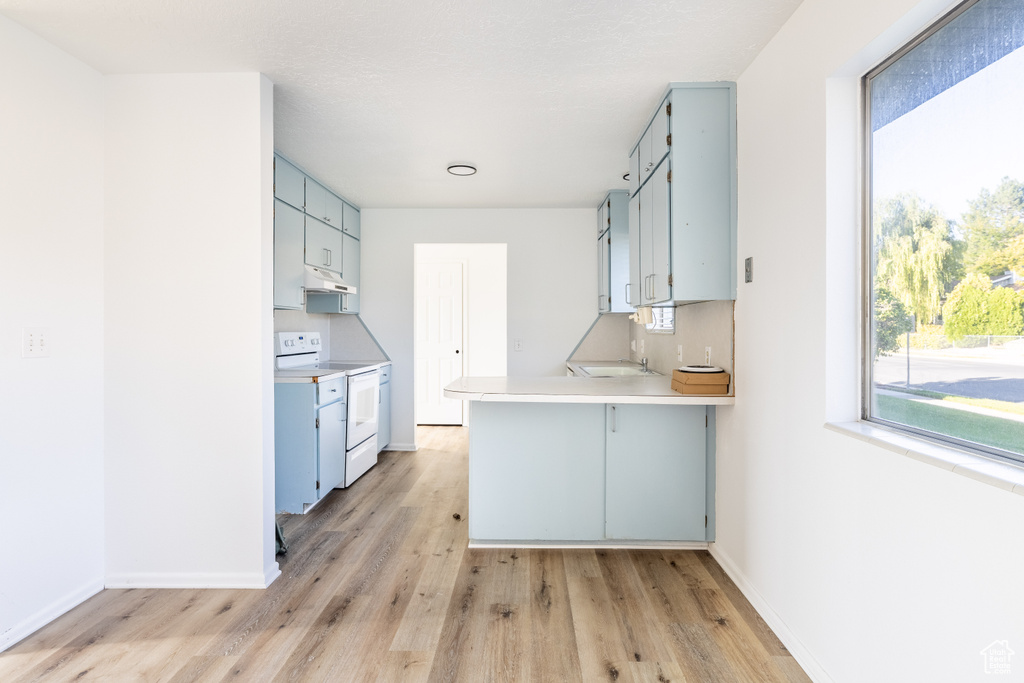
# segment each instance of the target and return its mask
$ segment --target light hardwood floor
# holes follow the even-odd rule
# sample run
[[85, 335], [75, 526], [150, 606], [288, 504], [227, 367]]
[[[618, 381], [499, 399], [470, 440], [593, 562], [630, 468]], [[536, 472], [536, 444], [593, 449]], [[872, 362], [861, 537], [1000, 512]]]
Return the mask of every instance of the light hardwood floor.
[[804, 672], [706, 551], [467, 550], [467, 432], [462, 428], [420, 427], [418, 453], [383, 453], [380, 463], [348, 490], [333, 492], [306, 516], [280, 516], [290, 551], [280, 559], [283, 575], [266, 590], [105, 590], [0, 655], [0, 681], [474, 681], [692, 681], [807, 682]]

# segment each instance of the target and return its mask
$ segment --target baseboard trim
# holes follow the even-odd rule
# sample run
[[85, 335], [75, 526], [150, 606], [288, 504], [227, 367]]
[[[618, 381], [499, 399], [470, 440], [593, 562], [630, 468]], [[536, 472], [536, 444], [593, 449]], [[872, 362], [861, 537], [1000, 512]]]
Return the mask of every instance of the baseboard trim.
[[479, 549], [635, 549], [660, 550], [703, 550], [708, 548], [708, 542], [638, 541], [623, 541], [619, 540], [605, 541], [505, 541], [477, 540], [469, 539], [468, 548]]
[[15, 625], [0, 635], [0, 653], [29, 636], [36, 631], [98, 593], [104, 589], [104, 584], [102, 580], [97, 579], [86, 584], [51, 603], [28, 618]]
[[711, 543], [708, 549], [710, 553], [772, 630], [814, 683], [834, 683], [833, 680], [796, 635], [791, 630], [784, 621], [740, 570], [730, 557], [715, 543]]
[[265, 589], [276, 576], [270, 577], [263, 573], [218, 574], [214, 573], [124, 573], [108, 575], [105, 582], [107, 588], [220, 588], [243, 589]]
[[414, 443], [399, 443], [391, 442], [386, 446], [384, 450], [389, 451], [399, 451], [414, 452], [418, 450], [418, 446]]

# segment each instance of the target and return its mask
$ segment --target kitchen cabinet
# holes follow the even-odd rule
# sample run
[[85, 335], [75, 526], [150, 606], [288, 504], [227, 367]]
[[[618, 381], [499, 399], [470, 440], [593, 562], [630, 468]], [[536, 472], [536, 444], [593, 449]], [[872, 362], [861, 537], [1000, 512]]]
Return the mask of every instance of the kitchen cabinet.
[[[361, 232], [360, 211], [285, 159], [275, 154], [275, 282], [274, 307], [278, 309], [302, 309], [303, 288], [307, 264], [340, 273], [345, 280], [358, 288], [360, 261], [359, 239]], [[310, 312], [359, 313], [359, 292], [350, 295], [311, 293], [305, 295], [306, 310]], [[303, 221], [302, 236], [297, 244], [295, 240], [297, 220]], [[285, 215], [278, 227], [279, 215]], [[284, 211], [280, 207], [288, 207], [291, 211]]]
[[630, 154], [631, 196], [629, 209], [630, 275], [630, 302], [637, 306], [678, 302], [736, 299], [736, 162], [735, 83], [715, 83], [672, 83]]
[[598, 236], [598, 313], [605, 313], [610, 311], [609, 286], [610, 268], [609, 269], [610, 254], [610, 231], [607, 230]]
[[606, 406], [607, 433], [606, 452], [606, 539], [681, 540], [704, 539], [706, 530], [706, 431], [707, 409], [702, 406], [673, 406], [617, 404]]
[[274, 196], [300, 211], [304, 209], [305, 198], [304, 191], [305, 175], [292, 164], [279, 156], [275, 156], [274, 163]]
[[275, 508], [277, 512], [304, 513], [331, 490], [344, 484], [347, 410], [346, 399], [347, 378], [342, 378], [322, 383], [275, 383]]
[[354, 238], [359, 239], [361, 235], [361, 217], [359, 209], [344, 201], [343, 206], [343, 213], [344, 217], [343, 224], [343, 231]]
[[598, 209], [598, 227], [605, 226], [605, 230], [600, 232], [598, 244], [598, 313], [613, 312], [628, 312], [632, 308], [626, 298], [627, 286], [629, 279], [629, 252], [628, 193], [622, 189], [609, 192]]
[[390, 443], [391, 435], [391, 391], [390, 382], [392, 366], [389, 363], [380, 368], [380, 384], [377, 443], [378, 453], [384, 450], [386, 446]]
[[303, 304], [304, 260], [304, 217], [301, 211], [279, 199], [275, 199], [274, 218], [274, 307], [282, 309], [301, 309]]
[[308, 215], [305, 218], [305, 263], [337, 272], [341, 272], [343, 265], [343, 233], [336, 229]]
[[477, 542], [499, 541], [592, 542], [650, 541], [701, 542], [713, 540], [714, 474], [714, 439], [708, 435], [715, 408], [703, 405], [677, 405], [472, 401], [470, 416], [470, 539]]
[[311, 292], [306, 295], [306, 312], [311, 313], [342, 313], [355, 314], [359, 313], [360, 261], [360, 241], [345, 234], [342, 236], [343, 246], [342, 250], [343, 254], [341, 275], [346, 283], [355, 286], [358, 291], [354, 294], [346, 294], [327, 292]]

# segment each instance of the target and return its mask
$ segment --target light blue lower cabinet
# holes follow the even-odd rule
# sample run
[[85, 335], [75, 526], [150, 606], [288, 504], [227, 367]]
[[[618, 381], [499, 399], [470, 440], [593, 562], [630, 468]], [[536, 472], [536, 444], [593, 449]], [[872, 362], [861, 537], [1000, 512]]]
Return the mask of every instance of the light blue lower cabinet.
[[653, 540], [705, 540], [706, 490], [706, 410], [705, 406], [621, 405], [607, 405], [608, 424], [606, 472], [606, 537], [610, 539]]
[[333, 488], [344, 484], [347, 410], [344, 392], [333, 402], [318, 406], [317, 383], [275, 383], [275, 511], [302, 514]]
[[528, 541], [553, 542], [701, 542], [713, 539], [713, 527], [705, 526], [713, 516], [714, 442], [708, 438], [708, 407], [700, 406], [486, 402], [473, 401], [470, 414], [469, 537], [482, 543]]
[[469, 536], [475, 540], [544, 540], [583, 541], [603, 538], [605, 485], [604, 468], [604, 405], [595, 404], [490, 403], [474, 401], [470, 407]]

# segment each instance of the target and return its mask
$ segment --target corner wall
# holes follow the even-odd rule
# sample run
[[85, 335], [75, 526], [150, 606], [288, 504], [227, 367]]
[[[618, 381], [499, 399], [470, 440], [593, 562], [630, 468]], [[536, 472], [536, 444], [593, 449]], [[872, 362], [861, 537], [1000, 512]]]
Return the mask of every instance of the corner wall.
[[106, 241], [107, 286], [105, 302], [107, 587], [264, 587], [278, 575], [273, 546], [272, 193], [272, 85], [259, 74], [107, 76], [106, 80]]
[[[103, 342], [103, 92], [101, 75], [0, 15], [0, 150], [0, 358], [0, 517], [3, 521], [3, 557], [0, 567], [0, 652], [103, 588]], [[21, 356], [22, 327], [48, 328], [50, 357], [25, 359]]]
[[[564, 375], [566, 359], [589, 328], [597, 313], [596, 242], [593, 232], [595, 209], [363, 209], [361, 243], [361, 317], [392, 359], [392, 445], [398, 449], [415, 445], [413, 398], [413, 245], [419, 243], [507, 243], [507, 260], [507, 337], [508, 376]], [[525, 343], [523, 352], [514, 352], [512, 340], [519, 338]]]
[[[717, 540], [713, 551], [816, 681], [920, 681], [956, 683], [985, 680], [981, 650], [997, 639], [1019, 652], [1024, 643], [1024, 585], [1018, 580], [1024, 560], [1024, 498], [825, 429], [826, 418], [856, 420], [858, 263], [856, 111], [857, 76], [945, 10], [945, 3], [904, 0], [807, 0], [738, 80], [739, 258], [755, 256], [755, 282], [740, 285], [736, 305], [736, 362], [740, 388], [735, 406], [718, 408]], [[1013, 661], [1014, 674], [1024, 671], [1024, 662]]]

